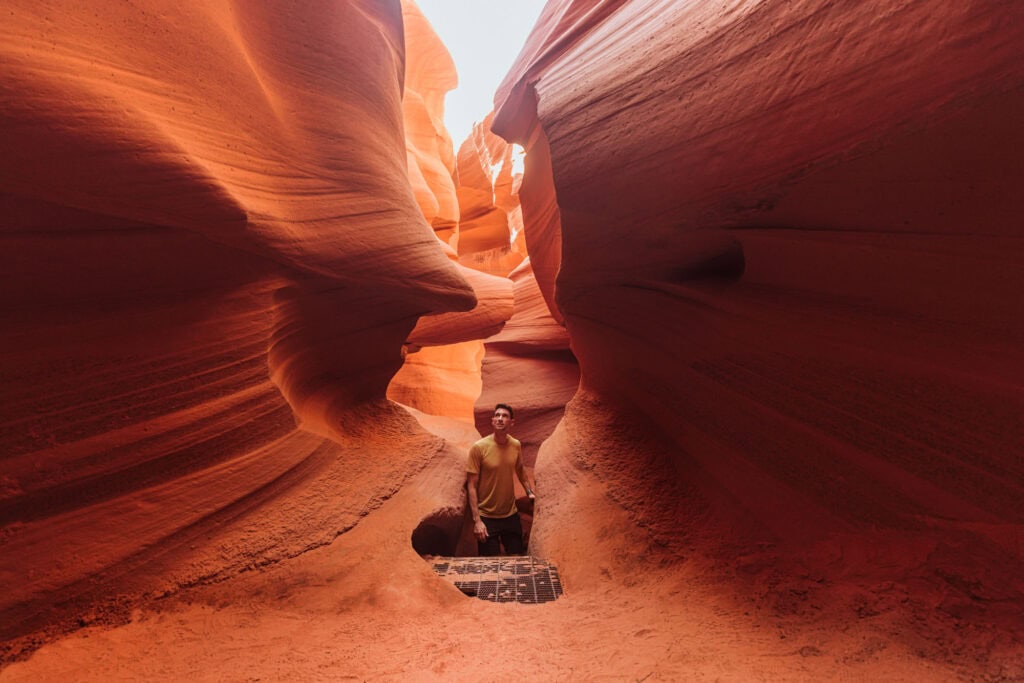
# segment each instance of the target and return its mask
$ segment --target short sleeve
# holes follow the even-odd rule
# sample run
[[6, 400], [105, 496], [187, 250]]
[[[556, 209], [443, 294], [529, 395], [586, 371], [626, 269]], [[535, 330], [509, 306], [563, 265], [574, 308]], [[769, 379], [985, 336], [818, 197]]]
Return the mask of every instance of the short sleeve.
[[479, 474], [480, 472], [482, 457], [480, 450], [475, 444], [470, 450], [467, 461], [467, 473], [472, 474]]

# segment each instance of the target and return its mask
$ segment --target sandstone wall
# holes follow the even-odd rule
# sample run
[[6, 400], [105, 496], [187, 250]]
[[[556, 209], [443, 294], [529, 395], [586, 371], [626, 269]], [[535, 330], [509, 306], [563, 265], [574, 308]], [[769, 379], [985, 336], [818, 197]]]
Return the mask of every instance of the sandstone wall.
[[[472, 309], [476, 295], [433, 233], [454, 220], [453, 206], [440, 201], [428, 225], [408, 179], [402, 93], [406, 64], [401, 5], [397, 2], [309, 2], [293, 5], [222, 1], [176, 5], [150, 1], [115, 7], [56, 1], [6, 3], [0, 35], [0, 206], [1, 329], [0, 544], [0, 639], [10, 648], [17, 636], [42, 629], [114, 619], [134, 596], [209, 581], [327, 543], [379, 505], [436, 453], [441, 442], [425, 435], [410, 417], [384, 400], [386, 385], [402, 362], [401, 348], [421, 314]], [[423, 89], [420, 100], [436, 109], [436, 93]]]
[[[533, 264], [541, 289], [566, 322], [582, 372], [583, 389], [571, 406], [564, 436], [537, 471], [571, 487], [573, 467], [591, 470], [609, 484], [608, 497], [628, 510], [657, 547], [681, 555], [695, 549], [733, 555], [761, 547], [800, 549], [839, 570], [869, 567], [893, 574], [924, 565], [952, 591], [979, 579], [1019, 597], [1019, 576], [990, 567], [1020, 567], [1024, 485], [1024, 401], [1022, 216], [1021, 107], [1024, 102], [1023, 16], [1018, 5], [994, 3], [681, 2], [563, 2], [550, 2], [496, 98], [495, 132], [527, 147], [527, 176], [520, 195]], [[540, 521], [542, 546], [555, 557], [572, 555], [563, 526], [579, 523], [580, 511], [569, 506]], [[543, 266], [534, 245], [541, 239], [561, 245]]]

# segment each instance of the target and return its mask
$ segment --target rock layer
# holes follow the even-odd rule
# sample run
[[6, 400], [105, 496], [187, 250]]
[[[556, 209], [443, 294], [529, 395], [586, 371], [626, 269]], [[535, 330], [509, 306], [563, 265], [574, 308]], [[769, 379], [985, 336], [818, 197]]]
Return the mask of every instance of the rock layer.
[[[444, 416], [472, 423], [473, 404], [481, 390], [482, 339], [498, 332], [513, 313], [512, 283], [501, 273], [470, 268], [458, 262], [457, 245], [464, 230], [469, 230], [475, 210], [464, 201], [465, 192], [448, 133], [443, 125], [444, 94], [456, 85], [457, 79], [452, 58], [414, 2], [403, 3], [408, 63], [403, 103], [409, 162], [409, 174], [423, 216], [432, 226], [452, 264], [472, 287], [477, 303], [471, 311], [424, 315], [406, 338], [404, 364], [389, 383], [387, 398], [428, 415]], [[499, 245], [504, 238], [504, 252], [508, 252], [509, 231], [504, 212], [492, 208], [494, 191], [489, 177], [482, 173], [474, 181], [485, 189], [472, 196], [486, 195], [484, 202], [493, 212], [493, 222], [505, 221], [497, 235]], [[492, 135], [497, 144], [505, 144]]]
[[403, 115], [410, 180], [425, 218], [443, 242], [447, 242], [459, 221], [460, 215], [453, 177], [455, 165], [451, 139], [443, 123], [445, 94], [456, 86], [458, 81], [454, 63], [449, 53], [414, 2], [402, 2], [406, 56], [403, 97]]
[[[507, 399], [519, 408], [517, 431], [539, 454], [538, 529], [531, 548], [557, 561], [568, 591], [498, 643], [530, 654], [526, 679], [1020, 679], [1021, 275], [1019, 112], [1022, 89], [1019, 10], [1006, 3], [936, 3], [553, 1], [499, 98], [495, 127], [530, 148], [521, 188], [511, 172], [485, 173], [472, 209], [505, 211], [510, 245], [482, 229], [478, 252], [459, 241], [447, 172], [458, 168], [437, 125], [448, 62], [412, 7], [356, 0], [266, 7], [227, 1], [173, 8], [152, 1], [96, 11], [61, 2], [10, 2], [0, 32], [2, 263], [0, 539], [0, 634], [6, 659], [38, 646], [55, 631], [112, 622], [51, 644], [2, 672], [10, 680], [142, 678], [494, 678], [493, 660], [479, 657], [479, 624], [495, 620], [494, 606], [467, 599], [435, 576], [414, 552], [458, 546], [471, 394], [482, 391], [478, 414]], [[436, 414], [412, 413], [450, 444], [425, 435], [407, 413], [382, 399], [405, 348], [406, 370], [423, 374], [401, 387]], [[466, 149], [481, 171], [506, 151], [486, 130]], [[582, 362], [583, 384], [560, 422], [556, 411], [577, 385], [563, 318]], [[412, 53], [432, 55], [436, 63], [410, 64]]]
[[[863, 5], [819, 0], [722, 3], [564, 1], [550, 3], [496, 99], [495, 131], [527, 148], [527, 180], [521, 193], [528, 242], [541, 289], [565, 319], [582, 371], [583, 390], [572, 408], [572, 428], [548, 464], [553, 473], [576, 463], [612, 483], [610, 494], [661, 547], [680, 554], [690, 547], [730, 557], [763, 543], [828, 565], [838, 544], [870, 558], [849, 571], [877, 571], [870, 548], [885, 560], [884, 576], [921, 571], [964, 606], [972, 600], [962, 586], [981, 581], [996, 595], [1022, 597], [1019, 573], [990, 567], [1020, 567], [1024, 473], [1021, 467], [1024, 361], [1022, 211], [1019, 111], [1024, 100], [1023, 16], [1017, 7], [938, 3]], [[559, 527], [579, 522], [579, 510], [566, 509], [542, 522], [551, 555], [571, 554]], [[560, 242], [558, 261], [541, 268], [534, 245], [539, 238]]]
[[[133, 596], [208, 581], [322, 545], [358, 522], [427, 462], [439, 446], [407, 414], [383, 401], [387, 382], [401, 364], [401, 347], [420, 314], [471, 309], [476, 298], [421, 213], [408, 179], [402, 103], [404, 44], [401, 6], [396, 2], [310, 2], [297, 9], [226, 1], [175, 7], [148, 1], [102, 12], [71, 2], [8, 2], [0, 35], [0, 144], [6, 152], [0, 173], [2, 304], [2, 539], [0, 621], [5, 649], [17, 653], [24, 633], [122, 617]], [[375, 452], [386, 445], [405, 455], [381, 460]]]

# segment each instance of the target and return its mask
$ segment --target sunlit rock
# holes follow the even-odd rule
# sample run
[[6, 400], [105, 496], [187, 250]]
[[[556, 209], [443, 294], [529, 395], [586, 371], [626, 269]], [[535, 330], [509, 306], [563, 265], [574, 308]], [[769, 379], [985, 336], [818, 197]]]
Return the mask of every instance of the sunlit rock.
[[389, 385], [388, 398], [397, 402], [414, 408], [429, 415], [445, 416], [472, 422], [474, 404], [481, 391], [482, 383], [481, 365], [484, 357], [484, 345], [482, 340], [472, 340], [459, 343], [451, 343], [439, 346], [426, 346], [408, 354], [402, 368]]
[[[220, 578], [328, 543], [373, 510], [439, 446], [405, 413], [384, 400], [387, 383], [401, 365], [403, 344], [421, 314], [470, 309], [476, 304], [472, 289], [437, 241], [410, 189], [402, 112], [403, 24], [398, 4], [322, 3], [306, 8], [223, 2], [180, 4], [141, 2], [101, 10], [85, 3], [7, 3], [0, 31], [0, 117], [2, 232], [2, 420], [0, 620], [4, 652], [18, 651], [17, 637], [45, 628], [56, 633], [111, 596], [130, 597]], [[384, 439], [403, 453], [384, 460], [371, 457]], [[420, 94], [427, 106], [434, 97], [423, 74]]]
[[[514, 193], [512, 167], [512, 146], [491, 133], [489, 128], [492, 115], [488, 115], [484, 121], [475, 125], [471, 134], [460, 146], [457, 162], [458, 196], [461, 215], [458, 236], [458, 252], [462, 259], [472, 254], [495, 252], [507, 255], [514, 242], [509, 215], [520, 203]], [[514, 256], [505, 256], [505, 260], [516, 266], [515, 257], [522, 261], [523, 254], [514, 251]], [[507, 275], [508, 271], [496, 274]]]
[[403, 114], [410, 180], [418, 202], [428, 223], [432, 225], [441, 240], [447, 242], [459, 221], [459, 207], [452, 176], [456, 168], [451, 139], [443, 123], [445, 93], [456, 87], [458, 81], [454, 64], [449, 53], [414, 2], [402, 2], [402, 10], [405, 34], [406, 65], [403, 98]]

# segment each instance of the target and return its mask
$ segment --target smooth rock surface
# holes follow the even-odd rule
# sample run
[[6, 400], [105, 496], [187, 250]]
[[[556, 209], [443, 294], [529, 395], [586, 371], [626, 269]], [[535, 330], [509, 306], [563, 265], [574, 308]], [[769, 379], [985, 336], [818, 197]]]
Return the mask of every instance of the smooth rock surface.
[[[39, 637], [85, 623], [123, 620], [136, 598], [212, 581], [328, 543], [376, 508], [441, 447], [403, 411], [384, 401], [385, 386], [401, 364], [401, 346], [422, 313], [472, 309], [475, 294], [426, 223], [408, 180], [402, 122], [403, 26], [399, 4], [310, 2], [303, 10], [224, 1], [171, 7], [157, 2], [105, 9], [69, 2], [8, 2], [0, 32], [0, 135], [2, 139], [0, 269], [2, 438], [0, 635], [7, 655], [34, 647]], [[400, 450], [400, 457], [375, 458], [383, 443]]]
[[[900, 680], [1022, 680], [1022, 543], [1024, 367], [1021, 128], [1024, 22], [1017, 4], [811, 0], [552, 0], [496, 99], [493, 130], [527, 149], [522, 180], [507, 164], [507, 143], [481, 128], [456, 157], [439, 122], [453, 74], [446, 51], [410, 2], [357, 0], [260, 5], [245, 2], [94, 4], [11, 0], [0, 24], [0, 278], [0, 586], [3, 680]], [[465, 598], [418, 556], [431, 543], [465, 549], [465, 453], [495, 401], [512, 402], [539, 484], [530, 551], [557, 563], [567, 594], [549, 606], [493, 605]], [[494, 632], [481, 655], [480, 624], [513, 623]], [[520, 663], [496, 666], [492, 652]]]
[[[1022, 603], [1023, 453], [1024, 311], [1019, 293], [1024, 285], [1022, 128], [1017, 124], [1024, 99], [1023, 16], [1017, 6], [766, 1], [760, 3], [551, 2], [496, 98], [495, 132], [526, 146], [527, 174], [520, 195], [530, 252], [539, 285], [564, 319], [581, 367], [583, 389], [571, 405], [563, 436], [538, 463], [538, 476], [568, 481], [581, 467], [610, 485], [609, 494], [667, 558], [707, 552], [730, 564], [757, 548], [765, 566], [815, 572], [838, 582], [836, 601], [846, 600], [859, 582], [892, 581], [962, 619], [967, 612], [992, 620], [1005, 635], [1020, 625], [1003, 606]], [[603, 516], [565, 504], [540, 520], [535, 537], [546, 555], [571, 565], [579, 551], [564, 530]], [[539, 260], [538, 239], [561, 240], [557, 267]]]

